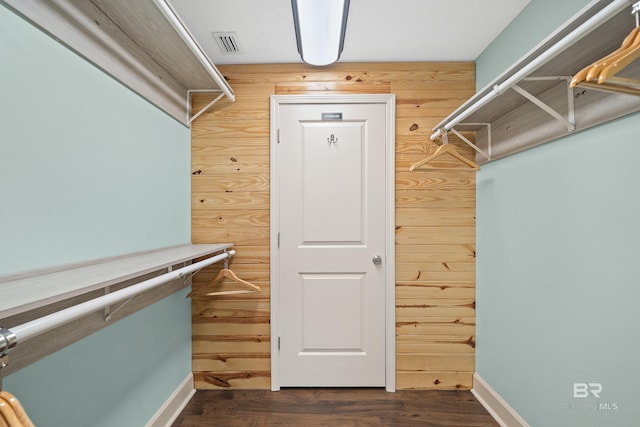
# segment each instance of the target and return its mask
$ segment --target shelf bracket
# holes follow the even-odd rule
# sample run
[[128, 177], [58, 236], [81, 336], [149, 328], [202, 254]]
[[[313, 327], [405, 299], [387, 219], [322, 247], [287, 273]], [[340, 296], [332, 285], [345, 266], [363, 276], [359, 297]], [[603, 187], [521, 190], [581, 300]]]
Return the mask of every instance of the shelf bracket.
[[[107, 322], [111, 320], [113, 316], [132, 300], [138, 295], [129, 298], [123, 302], [116, 308], [112, 311], [111, 306], [106, 306], [104, 309], [104, 321]], [[194, 275], [198, 273], [202, 269], [199, 269], [184, 275], [179, 275], [178, 279], [182, 279], [184, 284], [185, 283], [190, 280]], [[166, 266], [167, 274], [174, 271], [173, 265]], [[104, 295], [108, 295], [110, 292], [110, 286], [106, 286], [104, 289]], [[187, 262], [183, 262], [181, 268], [188, 266]]]
[[207, 111], [216, 103], [225, 96], [224, 92], [217, 90], [188, 90], [187, 103], [187, 111], [189, 111], [189, 115], [191, 113], [192, 97], [192, 93], [196, 92], [199, 93], [219, 93], [219, 95], [214, 99], [190, 117], [187, 118], [187, 123], [190, 125], [196, 119]]
[[[201, 269], [197, 269], [199, 270], [196, 270], [187, 275], [180, 276], [184, 284], [185, 284], [192, 279], [194, 275], [195, 275], [201, 271]], [[188, 264], [185, 262], [183, 266], [184, 267], [186, 267]]]
[[[510, 87], [512, 89], [553, 117], [567, 127], [569, 133], [575, 131], [575, 111], [572, 94], [573, 92], [572, 88], [569, 88], [569, 81], [567, 79], [568, 100], [568, 119], [547, 104], [542, 101], [534, 95], [515, 84]], [[547, 77], [542, 78], [530, 78], [524, 79], [524, 81], [539, 80], [563, 80], [568, 78], [565, 77]]]
[[[105, 322], [109, 322], [112, 318], [112, 316], [116, 314], [119, 311], [127, 304], [136, 297], [134, 296], [135, 297], [131, 297], [126, 300], [114, 310], [110, 312], [110, 307], [106, 307], [105, 310], [105, 316], [104, 320]], [[107, 310], [109, 310], [108, 314]]]
[[7, 365], [8, 367], [8, 355], [5, 354], [5, 355], [0, 356], [0, 392], [2, 389], [3, 375], [2, 371]]
[[488, 151], [486, 152], [480, 148], [459, 132], [453, 127], [449, 130], [452, 132], [464, 142], [474, 149], [478, 153], [482, 155], [489, 161], [491, 160], [491, 123], [460, 123], [456, 126], [486, 126], [488, 129]]
[[[111, 310], [111, 306], [105, 306], [104, 311], [104, 322], [108, 322], [111, 321], [112, 317], [119, 311], [127, 304], [137, 296], [132, 296], [123, 302], [116, 308], [113, 310]], [[104, 295], [108, 295], [110, 292], [110, 286], [108, 286], [104, 288]]]
[[[201, 271], [201, 269], [199, 269], [192, 272], [188, 275], [180, 276], [180, 277], [183, 281], [185, 284], [192, 279], [192, 277]], [[229, 263], [229, 257], [234, 254], [232, 254], [226, 249], [224, 249], [222, 254], [227, 254], [227, 256], [224, 260], [224, 269], [228, 269]], [[185, 265], [186, 267], [186, 262]]]
[[[229, 257], [227, 254], [227, 258], [224, 259], [224, 261], [223, 268], [226, 269], [224, 270], [229, 269]], [[224, 253], [227, 253], [227, 251], [225, 248]]]

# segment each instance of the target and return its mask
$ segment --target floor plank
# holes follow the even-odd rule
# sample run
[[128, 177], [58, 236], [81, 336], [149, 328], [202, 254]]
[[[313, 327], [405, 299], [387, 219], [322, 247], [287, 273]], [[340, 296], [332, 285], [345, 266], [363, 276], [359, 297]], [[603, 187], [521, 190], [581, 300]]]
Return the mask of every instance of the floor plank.
[[389, 394], [383, 389], [328, 389], [283, 389], [278, 392], [263, 390], [199, 390], [172, 426], [176, 427], [235, 426], [288, 426], [321, 427], [329, 426], [361, 427], [413, 426], [436, 427], [492, 427], [499, 426], [469, 391], [413, 390], [404, 390]]

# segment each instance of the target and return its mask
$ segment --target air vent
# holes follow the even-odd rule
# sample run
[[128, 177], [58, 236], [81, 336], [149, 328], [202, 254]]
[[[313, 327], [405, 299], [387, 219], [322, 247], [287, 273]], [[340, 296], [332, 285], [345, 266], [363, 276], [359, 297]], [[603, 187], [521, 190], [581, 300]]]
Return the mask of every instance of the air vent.
[[216, 41], [222, 53], [229, 54], [238, 54], [243, 52], [238, 42], [236, 32], [213, 32], [212, 34]]

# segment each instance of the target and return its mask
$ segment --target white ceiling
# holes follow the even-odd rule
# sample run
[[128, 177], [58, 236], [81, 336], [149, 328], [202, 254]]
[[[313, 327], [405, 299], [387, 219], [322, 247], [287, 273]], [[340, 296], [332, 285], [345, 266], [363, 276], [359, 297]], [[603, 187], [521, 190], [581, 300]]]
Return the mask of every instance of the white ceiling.
[[[344, 49], [339, 62], [457, 61], [474, 61], [490, 43], [531, 0], [351, 0]], [[290, 0], [171, 0], [172, 4], [194, 36], [215, 64], [280, 63], [290, 63], [301, 62], [297, 51]], [[222, 52], [211, 33], [234, 31], [243, 53], [227, 54]]]

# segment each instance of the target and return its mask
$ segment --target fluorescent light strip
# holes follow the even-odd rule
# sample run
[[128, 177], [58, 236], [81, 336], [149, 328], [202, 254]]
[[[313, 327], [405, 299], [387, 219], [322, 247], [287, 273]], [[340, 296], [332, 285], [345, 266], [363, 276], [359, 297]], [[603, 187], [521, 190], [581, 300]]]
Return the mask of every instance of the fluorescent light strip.
[[303, 61], [311, 65], [322, 66], [332, 64], [338, 60], [343, 49], [349, 5], [349, 0], [292, 0], [292, 4], [298, 49]]

